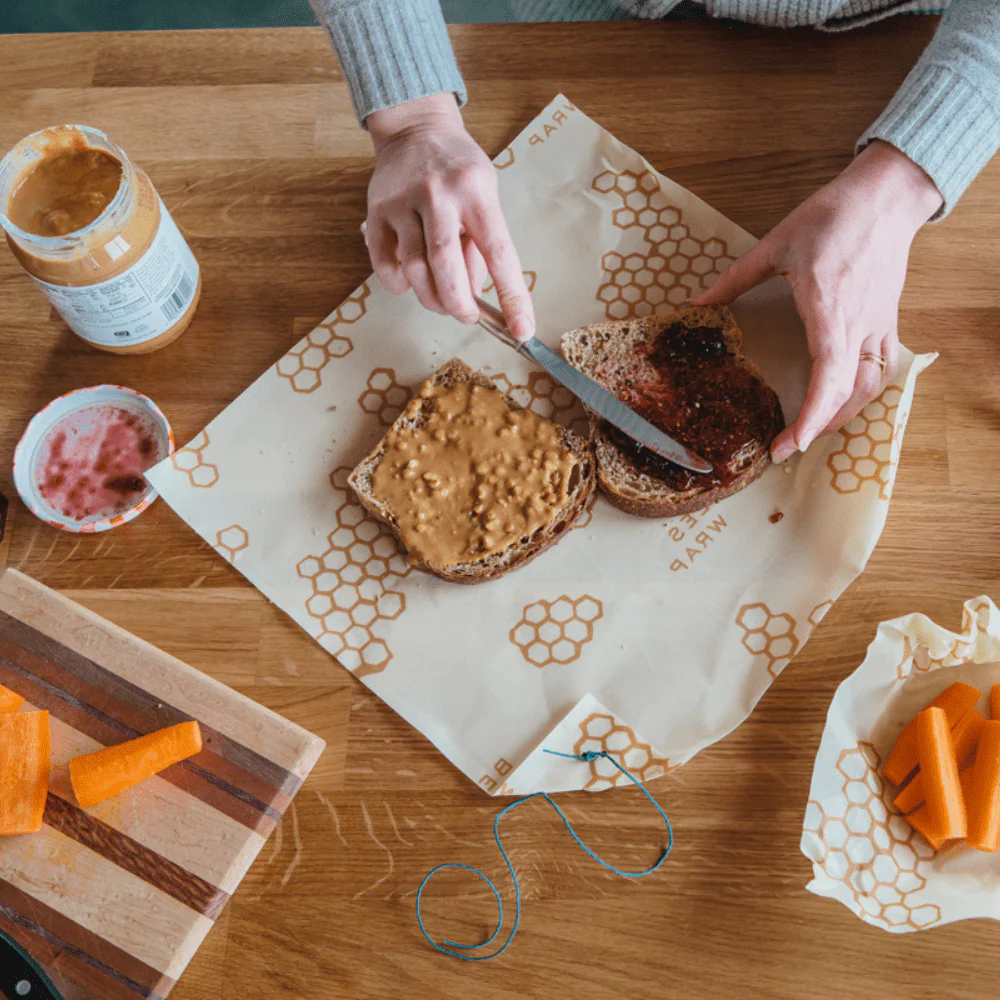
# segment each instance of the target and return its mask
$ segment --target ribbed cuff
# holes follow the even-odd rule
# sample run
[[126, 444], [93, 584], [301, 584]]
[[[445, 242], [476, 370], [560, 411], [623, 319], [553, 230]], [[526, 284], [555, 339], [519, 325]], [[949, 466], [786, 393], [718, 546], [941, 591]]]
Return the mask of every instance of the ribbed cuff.
[[330, 36], [344, 70], [357, 116], [362, 123], [373, 112], [437, 93], [454, 92], [461, 107], [467, 100], [466, 89], [452, 50], [438, 0], [363, 0], [358, 4], [342, 0], [313, 0], [313, 5]]
[[892, 144], [925, 170], [937, 186], [944, 200], [943, 206], [933, 218], [937, 220], [947, 215], [968, 186], [995, 153], [1000, 143], [1000, 112], [973, 84], [946, 66], [917, 64], [883, 113], [858, 141], [856, 151], [860, 152], [872, 139], [881, 139]]
[[799, 0], [795, 3], [788, 3], [788, 0], [705, 0], [706, 7], [711, 17], [718, 19], [727, 19], [775, 27], [790, 27], [815, 25], [821, 23], [828, 15], [830, 5], [828, 0]]

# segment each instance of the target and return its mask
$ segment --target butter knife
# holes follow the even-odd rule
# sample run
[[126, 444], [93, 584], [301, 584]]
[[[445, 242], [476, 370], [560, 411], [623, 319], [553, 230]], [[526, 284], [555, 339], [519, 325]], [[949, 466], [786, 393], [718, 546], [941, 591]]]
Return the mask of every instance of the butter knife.
[[480, 311], [478, 324], [500, 341], [541, 366], [558, 382], [571, 391], [584, 405], [644, 447], [686, 469], [699, 473], [711, 473], [714, 467], [701, 457], [691, 452], [643, 418], [601, 385], [574, 367], [535, 337], [521, 343], [511, 336], [501, 312], [483, 299], [475, 297]]

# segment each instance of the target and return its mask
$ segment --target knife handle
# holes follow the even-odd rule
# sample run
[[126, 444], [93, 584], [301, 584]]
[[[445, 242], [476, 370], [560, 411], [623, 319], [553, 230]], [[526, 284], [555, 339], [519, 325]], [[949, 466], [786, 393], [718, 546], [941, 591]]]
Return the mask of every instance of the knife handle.
[[476, 296], [475, 300], [479, 310], [478, 325], [507, 346], [512, 348], [520, 353], [524, 353], [523, 349], [524, 345], [511, 335], [502, 312], [480, 297]]

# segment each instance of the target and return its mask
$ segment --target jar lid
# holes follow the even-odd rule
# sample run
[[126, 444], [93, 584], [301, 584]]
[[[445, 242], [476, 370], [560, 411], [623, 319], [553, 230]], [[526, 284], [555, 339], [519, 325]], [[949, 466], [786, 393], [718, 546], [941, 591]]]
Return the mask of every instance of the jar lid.
[[107, 384], [75, 390], [55, 399], [31, 419], [17, 446], [14, 457], [14, 484], [22, 500], [36, 516], [58, 529], [81, 533], [100, 532], [134, 519], [156, 499], [157, 493], [145, 479], [144, 472], [173, 453], [175, 445], [170, 424], [159, 408], [147, 396], [122, 386]]

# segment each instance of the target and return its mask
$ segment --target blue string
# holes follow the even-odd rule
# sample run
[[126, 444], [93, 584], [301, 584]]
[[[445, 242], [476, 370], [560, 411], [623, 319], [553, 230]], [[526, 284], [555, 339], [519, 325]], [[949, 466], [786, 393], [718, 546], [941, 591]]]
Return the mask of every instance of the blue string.
[[[633, 783], [651, 802], [665, 823], [668, 833], [668, 844], [655, 864], [642, 871], [628, 871], [620, 869], [601, 858], [584, 843], [554, 800], [545, 792], [534, 793], [512, 803], [499, 812], [494, 821], [494, 837], [514, 883], [516, 912], [512, 928], [506, 942], [491, 954], [477, 955], [465, 953], [489, 947], [498, 936], [503, 926], [503, 902], [495, 885], [483, 872], [472, 866], [459, 863], [445, 863], [433, 868], [421, 882], [416, 898], [416, 916], [421, 931], [431, 946], [441, 953], [467, 961], [485, 961], [499, 956], [510, 946], [517, 932], [521, 916], [521, 892], [516, 872], [502, 843], [499, 831], [500, 820], [513, 809], [535, 798], [543, 798], [551, 805], [576, 843], [589, 857], [614, 873], [627, 878], [640, 878], [656, 872], [666, 860], [673, 845], [673, 832], [668, 816], [660, 805], [638, 781], [606, 751], [588, 751], [579, 755], [562, 753], [545, 749], [545, 753], [565, 758], [589, 762], [602, 757], [607, 759]], [[422, 895], [426, 886], [436, 873], [449, 867], [470, 871], [487, 884], [496, 899], [498, 914], [496, 926], [488, 938], [476, 944], [465, 944], [447, 939], [442, 944], [434, 940], [426, 929], [421, 912]]]

